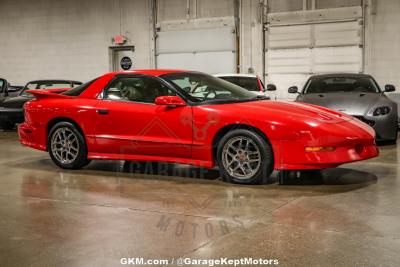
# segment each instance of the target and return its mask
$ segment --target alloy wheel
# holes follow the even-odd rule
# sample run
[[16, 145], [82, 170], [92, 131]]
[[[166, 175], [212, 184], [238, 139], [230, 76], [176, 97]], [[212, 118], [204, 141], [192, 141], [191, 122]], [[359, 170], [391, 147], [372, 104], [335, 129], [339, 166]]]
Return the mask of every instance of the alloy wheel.
[[225, 168], [229, 174], [233, 177], [237, 179], [248, 179], [254, 176], [258, 171], [260, 167], [262, 159], [260, 151], [258, 147], [255, 142], [251, 139], [247, 137], [243, 136], [237, 136], [230, 139], [224, 146], [222, 152], [222, 162]]
[[65, 164], [69, 164], [74, 162], [78, 156], [79, 152], [79, 145], [78, 138], [74, 132], [70, 128], [66, 127], [59, 128], [53, 133], [51, 141], [51, 151], [54, 156], [60, 163]]

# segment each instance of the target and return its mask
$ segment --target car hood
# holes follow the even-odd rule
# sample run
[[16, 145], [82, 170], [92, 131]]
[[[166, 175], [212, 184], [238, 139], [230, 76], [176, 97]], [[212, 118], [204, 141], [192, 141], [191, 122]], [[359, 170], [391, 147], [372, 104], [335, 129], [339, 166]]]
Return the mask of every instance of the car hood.
[[341, 112], [352, 115], [365, 115], [376, 103], [380, 101], [385, 100], [389, 101], [385, 95], [378, 93], [314, 93], [308, 94], [299, 95], [296, 101], [303, 102], [325, 107]]
[[246, 110], [246, 114], [255, 114], [258, 118], [262, 114], [271, 114], [267, 117], [275, 118], [279, 117], [296, 121], [303, 120], [317, 120], [321, 122], [328, 123], [340, 123], [340, 122], [352, 120], [353, 118], [345, 114], [332, 110], [322, 107], [304, 103], [281, 101], [260, 100], [262, 101], [254, 101], [234, 104], [240, 108], [238, 110], [234, 109], [234, 114], [237, 114]]
[[22, 109], [24, 104], [28, 101], [30, 100], [30, 98], [19, 96], [15, 97], [11, 97], [4, 99], [0, 102], [0, 108], [7, 108], [18, 109]]

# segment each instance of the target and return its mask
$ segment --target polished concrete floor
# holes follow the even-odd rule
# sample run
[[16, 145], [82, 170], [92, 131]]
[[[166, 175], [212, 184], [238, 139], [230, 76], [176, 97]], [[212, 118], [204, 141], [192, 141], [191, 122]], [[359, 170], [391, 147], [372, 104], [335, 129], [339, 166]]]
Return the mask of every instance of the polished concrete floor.
[[0, 266], [120, 266], [120, 259], [124, 257], [140, 257], [152, 259], [169, 259], [183, 257], [206, 259], [223, 257], [234, 258], [248, 257], [278, 259], [281, 266], [400, 266], [400, 187], [398, 156], [399, 148], [394, 145], [381, 147], [381, 154], [379, 158], [322, 171], [322, 180], [305, 178], [297, 185], [279, 186], [275, 183], [256, 186], [231, 185], [220, 181], [217, 171], [174, 165], [114, 162], [93, 162], [82, 171], [64, 171], [53, 165], [47, 154], [20, 146], [15, 132], [0, 132]]

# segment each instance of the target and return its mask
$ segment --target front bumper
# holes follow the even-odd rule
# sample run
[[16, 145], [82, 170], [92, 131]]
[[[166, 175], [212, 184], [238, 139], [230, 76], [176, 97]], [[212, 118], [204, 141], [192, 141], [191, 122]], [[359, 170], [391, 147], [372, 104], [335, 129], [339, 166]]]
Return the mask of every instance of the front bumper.
[[398, 128], [398, 123], [399, 123], [397, 114], [387, 114], [389, 115], [380, 116], [376, 116], [354, 115], [350, 115], [352, 116], [363, 122], [367, 124], [375, 130], [376, 134], [376, 140], [378, 141], [395, 140], [397, 136]]
[[[280, 170], [295, 170], [332, 168], [347, 163], [364, 160], [378, 156], [379, 151], [375, 143], [375, 137], [372, 129], [357, 120], [352, 120], [328, 126], [323, 131], [316, 134], [310, 132], [307, 136], [298, 140], [281, 140], [273, 143], [275, 163], [275, 169]], [[308, 146], [334, 147], [335, 151], [315, 152], [306, 152], [304, 148]]]

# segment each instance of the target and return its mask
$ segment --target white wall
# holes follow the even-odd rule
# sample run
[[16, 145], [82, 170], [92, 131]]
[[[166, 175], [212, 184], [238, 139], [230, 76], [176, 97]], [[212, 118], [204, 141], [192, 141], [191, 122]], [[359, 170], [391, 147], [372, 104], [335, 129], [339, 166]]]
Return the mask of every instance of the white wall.
[[[109, 71], [109, 60], [108, 47], [112, 45], [111, 37], [121, 33], [129, 37], [127, 45], [135, 45], [134, 68], [150, 68], [154, 66], [152, 31], [150, 4], [153, 0], [1, 0], [0, 33], [0, 77], [6, 78], [13, 84], [23, 84], [32, 79], [51, 78], [77, 79], [85, 81]], [[367, 10], [371, 9], [371, 15], [366, 22], [367, 34], [365, 66], [367, 72], [373, 74], [381, 84], [392, 83], [400, 89], [400, 32], [397, 27], [400, 23], [400, 0], [364, 0], [368, 5]], [[241, 47], [240, 70], [245, 73], [252, 68], [256, 74], [263, 75], [262, 29], [261, 20], [262, 7], [259, 0], [240, 0], [240, 43]], [[220, 17], [234, 17], [234, 0], [189, 0], [189, 17], [187, 10], [188, 0], [158, 0], [158, 21], [204, 19]], [[269, 0], [271, 11], [298, 10], [303, 0]], [[358, 5], [361, 0], [316, 0], [316, 8]], [[310, 8], [311, 1], [306, 1], [306, 8]]]
[[391, 83], [395, 85], [398, 91], [400, 90], [400, 32], [399, 28], [400, 22], [400, 0], [376, 0], [371, 2], [371, 14], [369, 28], [370, 26], [370, 38], [367, 59], [367, 66], [366, 71], [374, 75], [382, 87], [387, 83]]
[[249, 73], [249, 69], [262, 78], [264, 75], [263, 64], [263, 32], [262, 17], [264, 5], [257, 0], [242, 0], [240, 3], [240, 51], [240, 73]]
[[72, 79], [86, 81], [109, 71], [109, 58], [108, 47], [113, 45], [111, 41], [112, 37], [121, 33], [129, 37], [128, 44], [135, 45], [134, 68], [150, 68], [150, 48], [151, 44], [150, 27], [150, 0], [123, 0], [119, 1], [103, 0], [1, 0], [0, 30], [0, 76], [5, 78], [13, 84], [24, 85], [27, 81], [35, 79], [53, 78]]

